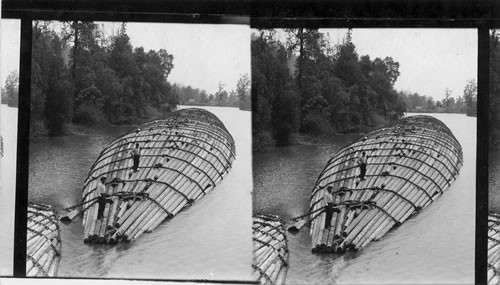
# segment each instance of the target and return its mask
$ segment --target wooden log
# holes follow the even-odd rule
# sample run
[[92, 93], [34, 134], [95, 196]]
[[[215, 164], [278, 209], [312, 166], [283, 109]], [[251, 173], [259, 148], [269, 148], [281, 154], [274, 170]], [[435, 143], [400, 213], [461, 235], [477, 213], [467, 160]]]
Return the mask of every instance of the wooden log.
[[57, 276], [57, 269], [59, 264], [61, 253], [60, 233], [57, 212], [51, 206], [39, 204], [29, 203], [28, 208], [26, 255], [26, 276], [35, 277], [52, 277]]
[[[456, 176], [462, 165], [462, 151], [459, 143], [448, 128], [438, 120], [427, 116], [415, 116], [406, 118], [389, 127], [372, 132], [362, 139], [340, 150], [328, 163], [316, 182], [311, 199], [311, 212], [320, 208], [326, 187], [333, 187], [334, 195], [343, 197], [335, 203], [340, 211], [332, 230], [324, 227], [324, 214], [319, 215], [311, 223], [312, 251], [330, 250], [330, 245], [337, 246], [336, 252], [351, 248], [358, 249], [366, 245], [372, 240], [380, 239], [393, 227], [402, 223], [438, 198]], [[368, 164], [365, 180], [361, 181], [358, 177], [360, 172], [356, 162], [363, 150], [368, 155]], [[359, 206], [351, 208], [350, 204]]]
[[[227, 172], [235, 158], [234, 141], [221, 122], [211, 113], [198, 109], [187, 109], [175, 112], [164, 120], [158, 120], [148, 123], [108, 144], [94, 163], [84, 184], [83, 195], [87, 195], [92, 187], [96, 187], [98, 177], [118, 178], [125, 183], [118, 189], [112, 188], [111, 195], [118, 193], [136, 193], [127, 204], [120, 196], [115, 206], [106, 207], [104, 222], [100, 224], [96, 219], [96, 206], [92, 207], [84, 216], [84, 239], [90, 242], [103, 237], [110, 242], [116, 242], [120, 240], [132, 240], [140, 236], [143, 232], [152, 230], [168, 217], [174, 216], [180, 211], [212, 190]], [[138, 171], [133, 174], [130, 170], [132, 159], [129, 154], [137, 142], [141, 148], [141, 155]], [[106, 190], [111, 191], [109, 185]]]
[[487, 260], [487, 264], [488, 284], [497, 284], [498, 281], [500, 281], [500, 215], [494, 212], [490, 211], [488, 215], [488, 249], [487, 251], [488, 255]]
[[254, 263], [253, 261], [254, 275], [255, 279], [262, 284], [285, 284], [286, 274], [288, 267], [288, 259], [289, 255], [285, 230], [283, 223], [279, 217], [271, 215], [265, 215], [255, 214], [253, 218], [253, 225]]

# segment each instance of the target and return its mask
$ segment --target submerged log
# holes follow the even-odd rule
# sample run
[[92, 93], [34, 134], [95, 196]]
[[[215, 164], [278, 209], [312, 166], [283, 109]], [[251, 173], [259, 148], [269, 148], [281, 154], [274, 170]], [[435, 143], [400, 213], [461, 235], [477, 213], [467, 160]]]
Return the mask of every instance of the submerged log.
[[490, 212], [488, 216], [488, 245], [487, 272], [487, 276], [488, 284], [500, 284], [500, 214]]
[[[229, 170], [235, 158], [235, 147], [234, 140], [220, 120], [210, 112], [200, 109], [184, 109], [172, 113], [165, 119], [147, 123], [113, 141], [102, 151], [90, 170], [83, 189], [83, 201], [85, 208], [83, 217], [84, 235], [84, 242], [103, 243], [113, 243], [136, 240], [142, 233], [152, 231], [165, 220], [173, 217], [183, 209], [210, 192]], [[103, 218], [98, 220], [98, 207], [96, 189], [101, 177], [106, 177], [106, 204]], [[137, 142], [140, 146], [141, 154], [138, 169], [134, 173], [131, 153]]]
[[56, 277], [61, 255], [61, 247], [60, 230], [56, 212], [51, 206], [31, 203], [28, 206], [27, 235], [26, 270], [26, 276], [33, 277]]
[[279, 217], [271, 215], [260, 215], [256, 214], [253, 218], [253, 240], [254, 252], [253, 256], [254, 260], [253, 264], [254, 272], [254, 277], [262, 284], [284, 284], [286, 275], [288, 268], [288, 251], [287, 240], [283, 223]]
[[[371, 132], [365, 137], [343, 148], [334, 155], [320, 174], [312, 193], [310, 204], [310, 211], [318, 211], [311, 218], [310, 234], [312, 238], [312, 252], [332, 252], [341, 253], [347, 250], [358, 250], [373, 240], [378, 240], [393, 228], [399, 225], [441, 196], [458, 174], [463, 162], [461, 146], [448, 128], [440, 120], [427, 116], [412, 116], [403, 119], [391, 126]], [[325, 221], [327, 216], [325, 196], [329, 189], [334, 199], [331, 207], [332, 217], [330, 221]], [[367, 165], [365, 179], [361, 180], [358, 162], [364, 151], [366, 155]]]
[[287, 232], [288, 231], [292, 233], [296, 233], [300, 231], [302, 227], [304, 227], [306, 225], [307, 221], [306, 219], [301, 219], [299, 220], [291, 225], [290, 224], [287, 228]]

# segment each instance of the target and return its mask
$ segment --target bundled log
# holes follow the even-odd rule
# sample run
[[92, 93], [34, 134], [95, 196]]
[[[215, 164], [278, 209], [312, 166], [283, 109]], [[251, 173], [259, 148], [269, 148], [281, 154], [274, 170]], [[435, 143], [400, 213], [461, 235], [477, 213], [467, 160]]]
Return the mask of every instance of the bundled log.
[[[84, 242], [101, 243], [113, 243], [136, 240], [143, 232], [150, 232], [164, 221], [173, 217], [183, 209], [209, 193], [230, 169], [235, 158], [235, 147], [234, 140], [220, 120], [210, 112], [200, 109], [184, 109], [172, 113], [166, 119], [150, 122], [131, 132], [124, 135], [110, 143], [101, 153], [91, 168], [83, 188], [83, 212]], [[98, 196], [95, 190], [102, 176], [107, 178], [105, 183], [107, 195], [103, 218], [98, 220]], [[136, 172], [132, 171], [133, 165], [132, 152], [137, 142], [141, 149], [139, 165]]]
[[[370, 133], [365, 137], [343, 148], [334, 155], [320, 174], [312, 193], [310, 204], [310, 211], [318, 212], [311, 216], [310, 234], [312, 238], [312, 252], [332, 252], [341, 253], [347, 250], [358, 250], [373, 240], [378, 240], [390, 230], [399, 225], [441, 196], [458, 174], [463, 162], [462, 148], [450, 130], [440, 120], [427, 116], [412, 116], [403, 119], [391, 126], [380, 129]], [[365, 151], [367, 165], [365, 179], [361, 179], [359, 161]], [[327, 207], [324, 195], [330, 190], [333, 197], [333, 203]], [[327, 208], [332, 214], [331, 220], [327, 221]]]
[[28, 207], [27, 234], [26, 270], [26, 276], [35, 277], [52, 277], [56, 276], [61, 256], [61, 246], [60, 231], [57, 214], [51, 206], [39, 204], [30, 203]]
[[488, 216], [488, 247], [487, 272], [488, 284], [500, 284], [500, 214], [490, 212]]
[[253, 218], [253, 231], [254, 259], [253, 266], [255, 279], [259, 281], [262, 284], [284, 284], [286, 275], [288, 268], [288, 251], [287, 240], [283, 223], [279, 217], [272, 215], [262, 215], [256, 214]]

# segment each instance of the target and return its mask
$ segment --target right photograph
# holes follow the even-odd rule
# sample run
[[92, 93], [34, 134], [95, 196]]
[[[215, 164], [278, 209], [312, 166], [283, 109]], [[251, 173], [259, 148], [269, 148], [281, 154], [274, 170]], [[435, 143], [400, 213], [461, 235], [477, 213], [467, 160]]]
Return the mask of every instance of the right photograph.
[[[474, 284], [477, 96], [477, 29], [316, 29], [296, 28], [292, 29], [253, 29], [251, 46], [252, 66], [253, 210], [254, 275], [264, 284], [445, 284]], [[491, 32], [491, 57], [494, 61], [499, 39], [496, 32]], [[490, 222], [490, 232], [500, 233], [500, 228], [495, 230], [493, 213]], [[490, 65], [491, 76], [497, 78], [495, 71], [498, 63]], [[489, 252], [489, 260], [500, 253]], [[490, 106], [500, 106], [493, 98]], [[495, 179], [490, 174], [490, 188]], [[498, 114], [491, 112], [492, 121]]]
[[487, 276], [488, 284], [500, 284], [500, 195], [498, 189], [500, 185], [500, 116], [498, 113], [500, 110], [500, 77], [500, 35], [498, 30], [491, 30], [490, 35], [489, 82], [489, 90], [490, 94], [489, 99], [489, 130], [488, 185], [488, 207], [489, 211], [488, 220], [488, 257]]

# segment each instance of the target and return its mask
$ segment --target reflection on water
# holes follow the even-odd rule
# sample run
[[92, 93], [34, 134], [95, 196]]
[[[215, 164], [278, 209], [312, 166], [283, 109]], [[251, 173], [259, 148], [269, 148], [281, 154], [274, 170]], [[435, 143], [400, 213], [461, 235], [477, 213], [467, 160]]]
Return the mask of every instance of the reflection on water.
[[[230, 172], [214, 191], [150, 233], [143, 235], [134, 242], [115, 245], [91, 245], [83, 243], [83, 230], [80, 218], [70, 224], [61, 226], [62, 250], [63, 254], [58, 276], [145, 278], [162, 279], [226, 279], [251, 280], [252, 245], [251, 240], [251, 150], [250, 113], [233, 108], [205, 107], [221, 119], [235, 140], [236, 146], [236, 159]], [[88, 171], [101, 150], [109, 142], [132, 127], [111, 127], [89, 135], [79, 135], [51, 138], [45, 141], [30, 144], [29, 200], [51, 204], [60, 209], [78, 203], [81, 199], [81, 190]]]
[[3, 104], [0, 107], [0, 134], [3, 138], [4, 148], [4, 155], [0, 162], [0, 252], [0, 275], [5, 276], [13, 275], [14, 221], [14, 216], [16, 172], [17, 131], [17, 108], [8, 107]]
[[[476, 118], [458, 114], [431, 114], [447, 124], [461, 144], [464, 152], [464, 165], [457, 179], [443, 196], [416, 216], [410, 219], [396, 230], [390, 232], [379, 241], [373, 242], [359, 252], [341, 255], [329, 254], [312, 254], [309, 228], [305, 228], [295, 235], [289, 234], [290, 266], [287, 277], [287, 284], [306, 284], [405, 283], [409, 284], [422, 283], [473, 283], [474, 279], [475, 207]], [[310, 194], [316, 179], [330, 157], [343, 146], [355, 140], [357, 136], [350, 135], [336, 137], [330, 145], [297, 145], [254, 154], [254, 212], [276, 214], [285, 219], [300, 215], [308, 210]]]

